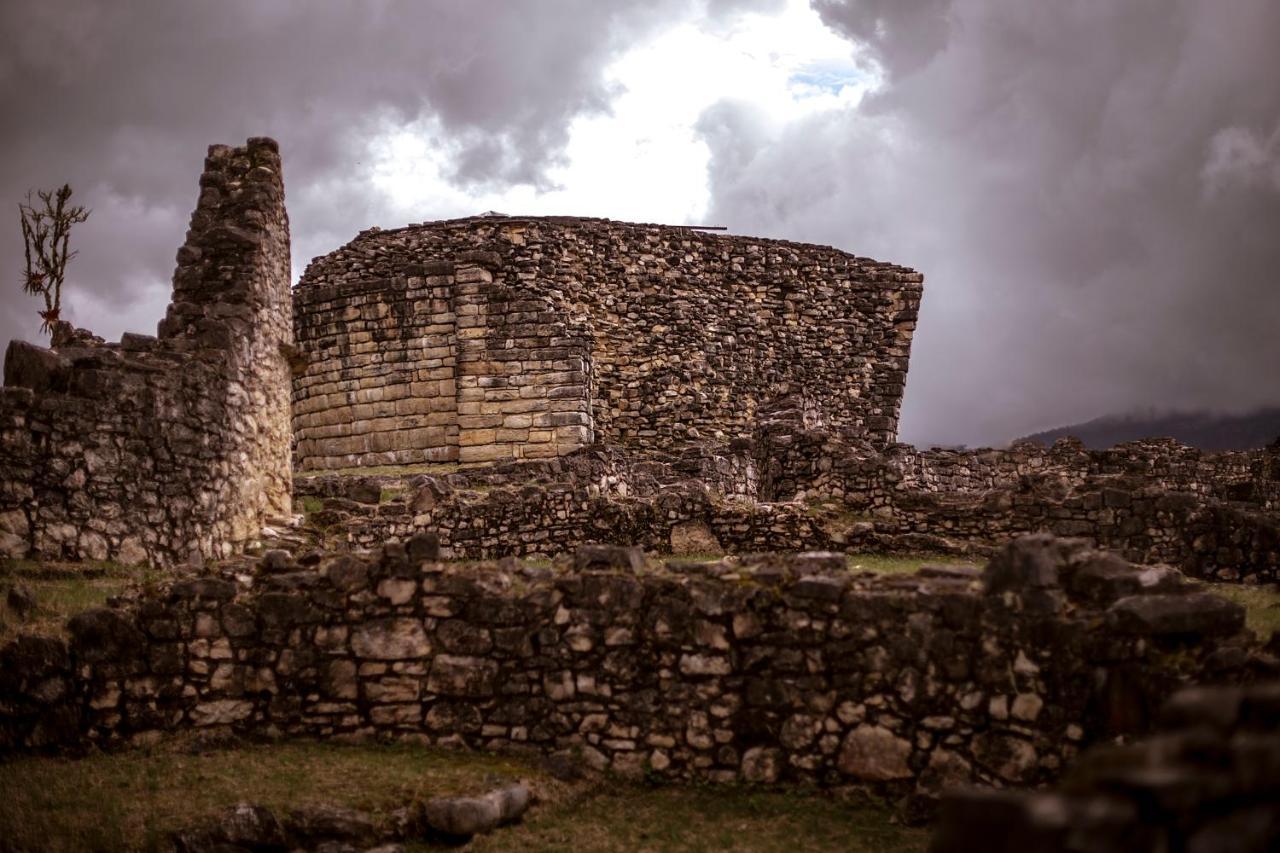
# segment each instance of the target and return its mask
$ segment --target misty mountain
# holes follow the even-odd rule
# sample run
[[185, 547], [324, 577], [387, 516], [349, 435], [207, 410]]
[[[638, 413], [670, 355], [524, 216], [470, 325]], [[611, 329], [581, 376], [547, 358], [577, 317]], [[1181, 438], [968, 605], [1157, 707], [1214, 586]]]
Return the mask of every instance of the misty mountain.
[[1227, 414], [1206, 412], [1142, 413], [1105, 416], [1082, 423], [1039, 432], [1025, 437], [1048, 445], [1065, 436], [1078, 436], [1089, 448], [1104, 449], [1119, 443], [1154, 437], [1172, 437], [1188, 445], [1205, 450], [1239, 450], [1263, 447], [1280, 439], [1280, 407], [1270, 407], [1243, 414]]

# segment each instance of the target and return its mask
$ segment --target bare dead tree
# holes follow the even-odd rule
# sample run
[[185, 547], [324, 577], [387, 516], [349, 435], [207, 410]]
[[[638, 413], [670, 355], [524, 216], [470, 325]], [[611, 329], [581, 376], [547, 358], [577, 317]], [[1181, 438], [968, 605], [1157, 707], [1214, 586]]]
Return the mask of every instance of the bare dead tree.
[[67, 205], [73, 190], [65, 183], [60, 189], [34, 192], [39, 204], [34, 203], [32, 191], [28, 191], [25, 201], [18, 204], [24, 241], [25, 259], [24, 292], [42, 296], [46, 309], [38, 312], [42, 320], [41, 331], [48, 332], [59, 319], [62, 287], [67, 263], [79, 253], [69, 250], [69, 238], [72, 225], [84, 222], [91, 212], [82, 206]]

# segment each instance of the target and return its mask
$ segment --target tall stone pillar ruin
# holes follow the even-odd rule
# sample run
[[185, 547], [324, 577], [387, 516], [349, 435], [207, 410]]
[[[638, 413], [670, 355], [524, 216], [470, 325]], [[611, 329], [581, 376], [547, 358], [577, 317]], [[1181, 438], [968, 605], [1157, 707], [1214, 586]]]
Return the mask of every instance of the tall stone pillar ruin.
[[5, 355], [5, 388], [0, 393], [0, 556], [54, 559], [93, 559], [164, 564], [228, 556], [257, 538], [266, 522], [291, 510], [290, 365], [292, 333], [289, 233], [277, 143], [254, 137], [244, 147], [211, 146], [186, 240], [178, 252], [172, 302], [155, 338], [127, 333], [116, 344], [61, 323], [50, 350], [14, 340]]

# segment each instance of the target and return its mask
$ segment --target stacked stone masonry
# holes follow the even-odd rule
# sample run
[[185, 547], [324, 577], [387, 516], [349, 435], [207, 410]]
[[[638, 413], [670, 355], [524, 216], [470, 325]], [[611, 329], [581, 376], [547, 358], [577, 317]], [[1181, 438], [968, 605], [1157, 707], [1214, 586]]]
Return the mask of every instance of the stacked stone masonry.
[[426, 528], [437, 532], [449, 554], [473, 559], [556, 554], [589, 542], [636, 543], [659, 552], [747, 553], [760, 550], [927, 551], [983, 556], [1015, 536], [1042, 531], [1088, 538], [1137, 562], [1169, 562], [1192, 576], [1228, 581], [1273, 582], [1280, 579], [1280, 520], [1275, 509], [1280, 480], [1278, 449], [1209, 455], [1171, 442], [1148, 442], [1091, 452], [1068, 440], [1053, 446], [1021, 445], [1006, 451], [920, 451], [897, 444], [882, 451], [826, 432], [785, 430], [769, 420], [752, 440], [684, 448], [680, 455], [637, 454], [596, 446], [558, 459], [509, 464], [432, 476], [299, 476], [295, 493], [323, 506], [308, 517], [313, 528], [333, 546], [373, 546], [390, 538], [404, 539]]
[[277, 143], [260, 137], [239, 148], [211, 146], [185, 244], [179, 249], [172, 302], [155, 338], [128, 333], [114, 345], [63, 324], [55, 330], [52, 350], [12, 341], [5, 358], [5, 387], [0, 398], [0, 551], [4, 556], [167, 563], [231, 555], [256, 538], [267, 518], [289, 514], [291, 485], [289, 386], [292, 330], [289, 237]]
[[998, 853], [1090, 851], [1097, 853], [1270, 853], [1280, 848], [1280, 680], [1248, 686], [1191, 687], [1175, 695], [1161, 711], [1154, 736], [1124, 746], [1105, 745], [1086, 752], [1070, 770], [1056, 791], [1037, 793], [973, 789], [953, 792], [944, 799], [930, 849], [934, 853]]
[[352, 243], [311, 263], [294, 294], [296, 335], [311, 364], [294, 386], [298, 468], [324, 469], [448, 460], [469, 462], [558, 456], [594, 440], [616, 446], [669, 449], [700, 440], [748, 434], [758, 409], [789, 393], [806, 392], [814, 422], [852, 431], [879, 445], [894, 439], [921, 290], [919, 273], [819, 246], [715, 234], [687, 228], [572, 218], [513, 218], [494, 216], [363, 232]]
[[181, 580], [121, 608], [85, 612], [68, 623], [72, 641], [23, 637], [0, 651], [0, 738], [7, 749], [145, 740], [159, 731], [222, 726], [269, 735], [421, 737], [434, 744], [577, 754], [595, 767], [685, 779], [867, 785], [898, 797], [929, 796], [954, 784], [1027, 785], [1050, 781], [1089, 741], [1145, 728], [1149, 711], [1188, 679], [1249, 680], [1276, 667], [1246, 631], [1241, 607], [1198, 590], [1170, 568], [1138, 568], [1080, 542], [1031, 537], [1009, 545], [984, 571], [942, 566], [897, 579], [850, 571], [840, 554], [768, 555], [664, 570], [649, 563], [637, 548], [586, 547], [558, 570], [511, 562], [474, 566], [435, 562], [436, 542], [426, 535], [367, 555], [269, 552], [257, 565], [232, 565], [224, 575]]

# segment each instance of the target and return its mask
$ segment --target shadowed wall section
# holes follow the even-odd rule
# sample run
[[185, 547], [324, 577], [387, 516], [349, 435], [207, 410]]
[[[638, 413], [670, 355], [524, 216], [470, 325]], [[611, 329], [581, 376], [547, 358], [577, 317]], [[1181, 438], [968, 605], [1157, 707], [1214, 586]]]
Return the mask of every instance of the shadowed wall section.
[[289, 513], [291, 480], [289, 391], [292, 327], [289, 291], [290, 248], [278, 149], [273, 139], [254, 138], [243, 147], [211, 146], [200, 181], [200, 196], [175, 270], [173, 300], [155, 338], [127, 333], [119, 343], [109, 343], [63, 323], [55, 331], [51, 350], [14, 340], [5, 355], [5, 387], [0, 398], [0, 552], [7, 556], [167, 563], [227, 556], [257, 537], [266, 519]]

